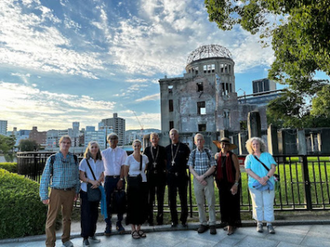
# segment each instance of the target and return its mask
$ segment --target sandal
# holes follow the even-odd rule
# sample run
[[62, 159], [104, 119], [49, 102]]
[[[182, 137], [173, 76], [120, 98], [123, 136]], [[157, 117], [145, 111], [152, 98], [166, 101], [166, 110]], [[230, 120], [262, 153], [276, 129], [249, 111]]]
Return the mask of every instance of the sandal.
[[228, 231], [227, 235], [232, 235], [234, 233], [235, 229], [233, 226], [228, 226]]
[[140, 236], [138, 232], [136, 231], [132, 231], [132, 233], [131, 234], [133, 239], [140, 239]]
[[141, 230], [140, 231], [139, 229], [138, 234], [141, 238], [146, 238], [146, 234]]

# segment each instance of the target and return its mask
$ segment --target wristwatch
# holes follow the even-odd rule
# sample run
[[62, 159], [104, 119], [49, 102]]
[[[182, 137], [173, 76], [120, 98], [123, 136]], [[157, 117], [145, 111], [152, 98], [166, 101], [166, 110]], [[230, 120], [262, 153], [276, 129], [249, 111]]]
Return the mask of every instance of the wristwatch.
[[125, 178], [120, 178], [120, 181], [123, 181], [124, 179]]

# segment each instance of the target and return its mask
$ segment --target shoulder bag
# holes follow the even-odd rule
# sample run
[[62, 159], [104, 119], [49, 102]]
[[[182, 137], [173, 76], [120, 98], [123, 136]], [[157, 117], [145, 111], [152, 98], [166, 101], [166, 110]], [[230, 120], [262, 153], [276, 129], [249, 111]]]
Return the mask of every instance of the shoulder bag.
[[[99, 188], [94, 188], [96, 189], [91, 188], [93, 184], [87, 183], [87, 195], [88, 201], [93, 202], [100, 201], [101, 199], [101, 192]], [[86, 158], [86, 161], [90, 169], [93, 176], [94, 180], [97, 180], [93, 171], [90, 165], [88, 160]]]
[[[263, 162], [259, 160], [257, 156], [254, 155], [255, 159], [261, 163], [268, 172], [270, 170]], [[275, 182], [279, 182], [280, 180], [280, 178], [278, 174], [273, 174]]]

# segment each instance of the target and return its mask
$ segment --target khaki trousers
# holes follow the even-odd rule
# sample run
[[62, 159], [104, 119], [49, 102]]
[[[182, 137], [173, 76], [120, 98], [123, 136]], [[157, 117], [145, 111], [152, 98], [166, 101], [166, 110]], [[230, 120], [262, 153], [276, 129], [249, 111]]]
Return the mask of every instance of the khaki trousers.
[[71, 222], [71, 217], [73, 206], [74, 199], [75, 195], [75, 189], [69, 190], [67, 191], [55, 189], [51, 189], [49, 200], [47, 217], [45, 230], [46, 232], [46, 247], [54, 247], [56, 240], [56, 233], [55, 231], [56, 219], [60, 209], [62, 209], [62, 219], [63, 233], [61, 238], [63, 243], [64, 243], [70, 240]]
[[207, 225], [207, 222], [205, 209], [204, 204], [206, 198], [207, 204], [208, 202], [209, 220], [209, 225], [211, 226], [216, 224], [215, 203], [214, 184], [214, 180], [213, 176], [209, 176], [211, 177], [206, 178], [207, 185], [203, 186], [196, 178], [193, 179], [195, 196], [198, 208], [199, 216], [199, 220], [202, 225]]

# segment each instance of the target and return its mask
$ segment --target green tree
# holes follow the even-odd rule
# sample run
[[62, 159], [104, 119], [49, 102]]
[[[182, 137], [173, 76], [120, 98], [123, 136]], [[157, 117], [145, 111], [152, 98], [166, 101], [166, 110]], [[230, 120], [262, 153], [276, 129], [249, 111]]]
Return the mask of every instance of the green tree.
[[[271, 44], [274, 51], [275, 60], [271, 66], [268, 77], [283, 84], [288, 84], [293, 93], [296, 93], [296, 99], [305, 103], [304, 109], [310, 108], [310, 100], [301, 100], [299, 95], [307, 93], [312, 97], [318, 94], [319, 101], [312, 101], [311, 109], [318, 108], [320, 101], [327, 102], [326, 94], [318, 91], [325, 92], [329, 82], [328, 80], [318, 80], [314, 79], [315, 71], [324, 71], [328, 76], [330, 73], [330, 17], [330, 0], [315, 1], [299, 0], [294, 1], [280, 0], [243, 0], [239, 1], [223, 0], [205, 0], [205, 5], [209, 15], [209, 20], [217, 23], [219, 28], [223, 30], [231, 30], [235, 25], [239, 25], [252, 34], [259, 34], [261, 43], [269, 45], [268, 40], [271, 39]], [[320, 114], [316, 110], [304, 112], [306, 116], [310, 114]]]
[[317, 93], [317, 97], [316, 97], [312, 100], [313, 104], [312, 114], [316, 116], [324, 116], [330, 118], [330, 86], [328, 85], [326, 86], [325, 86], [318, 92]]
[[20, 150], [21, 151], [35, 151], [40, 149], [40, 145], [34, 140], [30, 139], [22, 139], [19, 143], [18, 147]]
[[10, 151], [13, 150], [16, 140], [15, 136], [11, 136], [7, 137], [9, 136], [0, 135], [0, 151], [1, 151], [6, 154]]

